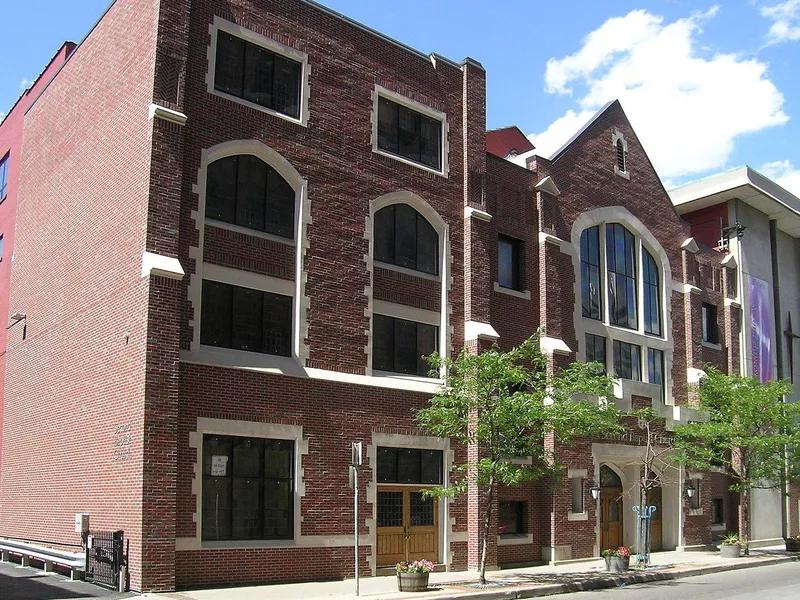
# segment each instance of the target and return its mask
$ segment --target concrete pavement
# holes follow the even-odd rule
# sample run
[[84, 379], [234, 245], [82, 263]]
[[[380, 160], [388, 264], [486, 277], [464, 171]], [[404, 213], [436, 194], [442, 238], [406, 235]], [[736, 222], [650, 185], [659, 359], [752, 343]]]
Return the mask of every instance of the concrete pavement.
[[[718, 552], [659, 552], [652, 555], [652, 568], [645, 571], [633, 570], [625, 575], [612, 576], [605, 572], [603, 559], [552, 566], [551, 565], [496, 571], [486, 574], [489, 585], [485, 588], [476, 588], [477, 574], [473, 572], [433, 572], [430, 577], [429, 590], [424, 593], [397, 592], [396, 577], [378, 577], [362, 578], [360, 582], [360, 597], [369, 600], [397, 600], [423, 597], [438, 600], [465, 598], [472, 600], [502, 600], [543, 596], [573, 591], [614, 587], [625, 584], [664, 580], [800, 560], [800, 555], [787, 553], [782, 547], [751, 549], [751, 556], [734, 559], [723, 559]], [[157, 600], [314, 600], [320, 599], [356, 600], [354, 580], [322, 582], [215, 589], [157, 594], [144, 594], [142, 598]]]

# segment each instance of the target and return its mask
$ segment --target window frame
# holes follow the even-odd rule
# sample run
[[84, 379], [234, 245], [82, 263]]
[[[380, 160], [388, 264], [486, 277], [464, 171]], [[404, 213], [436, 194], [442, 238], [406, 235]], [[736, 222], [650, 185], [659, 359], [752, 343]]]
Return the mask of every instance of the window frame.
[[[206, 74], [207, 92], [213, 95], [221, 97], [307, 128], [309, 116], [309, 100], [310, 96], [309, 81], [310, 70], [308, 54], [219, 17], [215, 16], [209, 27], [211, 39], [208, 49], [208, 70]], [[301, 64], [298, 103], [300, 116], [296, 117], [245, 99], [215, 88], [218, 36], [219, 30], [291, 60]]]
[[[624, 224], [616, 222], [606, 222], [605, 227], [605, 262], [607, 277], [607, 316], [609, 324], [621, 328], [636, 331], [640, 329], [641, 320], [639, 313], [642, 306], [639, 287], [640, 279], [640, 263], [643, 254], [639, 248], [640, 244], [636, 235], [627, 228]], [[623, 253], [622, 267], [618, 264], [616, 248], [617, 236], [617, 227], [622, 237]], [[626, 315], [625, 319], [618, 317], [619, 309], [623, 295]], [[631, 312], [630, 301], [628, 294], [630, 285], [633, 290], [633, 309]], [[624, 294], [620, 296], [619, 285], [621, 279], [625, 285]], [[628, 268], [628, 252], [632, 252], [630, 272]], [[610, 263], [613, 255], [613, 269]], [[615, 290], [612, 298], [612, 284]], [[630, 320], [633, 313], [633, 321]]]
[[[497, 531], [499, 537], [507, 536], [511, 537], [527, 536], [527, 502], [518, 500], [502, 500], [498, 502]], [[505, 531], [501, 532], [500, 529], [505, 526], [502, 520], [504, 507], [512, 507], [515, 514], [515, 521], [514, 528], [519, 531]]]
[[702, 302], [701, 309], [702, 343], [715, 347], [719, 347], [721, 343], [720, 341], [719, 322], [719, 311], [716, 305], [706, 302]]
[[[372, 368], [374, 372], [390, 374], [398, 376], [417, 377], [428, 379], [434, 379], [429, 376], [429, 367], [425, 365], [425, 372], [420, 374], [420, 365], [427, 364], [420, 358], [421, 354], [417, 356], [417, 368], [415, 372], [397, 371], [397, 346], [396, 341], [398, 321], [403, 323], [416, 325], [415, 336], [416, 353], [420, 354], [420, 327], [428, 327], [433, 329], [434, 333], [435, 347], [433, 351], [438, 351], [440, 336], [439, 325], [383, 313], [384, 312], [373, 311], [372, 318]], [[391, 368], [381, 368], [376, 366], [376, 358], [380, 345], [377, 341], [377, 326], [379, 319], [392, 319], [392, 341], [390, 345], [392, 353], [392, 361]]]
[[[600, 225], [594, 225], [583, 230], [580, 235], [580, 267], [581, 313], [584, 318], [601, 321], [605, 321], [604, 282], [604, 270], [602, 266], [604, 253]], [[593, 230], [596, 234], [597, 265], [591, 261], [592, 248], [590, 246], [589, 232]], [[594, 294], [592, 292], [592, 281], [587, 282], [588, 287], [584, 291], [584, 272], [588, 276], [596, 272], [597, 276], [597, 283]], [[596, 296], [596, 312], [591, 300]], [[583, 296], [586, 291], [586, 297]]]
[[[642, 349], [641, 345], [616, 339], [612, 340], [612, 349], [613, 371], [615, 377], [622, 379], [633, 381], [643, 381], [642, 376]], [[630, 346], [631, 377], [626, 377], [619, 372], [618, 365], [622, 365], [622, 354], [623, 346]], [[618, 348], [620, 352], [618, 360]], [[638, 374], [638, 378], [634, 376]]]
[[[372, 123], [372, 152], [384, 156], [444, 177], [448, 177], [449, 171], [448, 130], [446, 113], [440, 111], [392, 91], [377, 84], [373, 92]], [[440, 168], [434, 168], [425, 164], [392, 152], [379, 147], [379, 106], [381, 98], [392, 102], [441, 123], [440, 134]]]
[[[592, 362], [596, 362], [602, 364], [604, 373], [608, 372], [608, 356], [607, 349], [608, 337], [603, 336], [588, 332], [586, 332], [584, 337], [585, 343], [585, 358], [587, 363]], [[597, 360], [597, 350], [599, 342], [598, 340], [602, 340], [602, 360]], [[589, 350], [590, 346], [592, 349], [591, 356]]]
[[[511, 290], [521, 292], [525, 290], [524, 273], [524, 241], [507, 235], [498, 234], [498, 269], [497, 278], [498, 286], [506, 290]], [[511, 263], [510, 267], [511, 273], [511, 286], [505, 285], [501, 280], [501, 267], [502, 261], [501, 244], [507, 244], [511, 251]]]
[[[419, 276], [440, 279], [441, 261], [441, 245], [440, 234], [434, 226], [423, 214], [410, 204], [400, 202], [390, 204], [379, 209], [372, 215], [373, 261], [376, 265], [399, 269]], [[406, 207], [415, 214], [415, 229], [414, 233], [415, 245], [414, 252], [415, 268], [397, 264], [397, 245], [398, 217], [397, 210], [398, 206]], [[392, 214], [392, 222], [391, 237], [393, 244], [391, 262], [377, 257], [377, 238], [384, 236], [379, 236], [377, 231], [378, 225], [378, 215], [391, 209]], [[419, 269], [420, 259], [420, 231], [419, 227], [420, 219], [424, 221], [436, 237], [436, 242], [433, 247], [435, 254], [433, 261], [435, 269], [433, 273]]]
[[0, 160], [0, 203], [6, 199], [8, 195], [8, 181], [9, 177], [11, 152], [9, 150]]

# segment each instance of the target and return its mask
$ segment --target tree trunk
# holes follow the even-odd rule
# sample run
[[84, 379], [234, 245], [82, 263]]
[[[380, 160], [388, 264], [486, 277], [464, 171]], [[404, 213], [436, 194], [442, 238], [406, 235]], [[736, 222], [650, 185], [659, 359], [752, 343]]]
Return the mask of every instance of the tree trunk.
[[739, 517], [738, 521], [739, 531], [739, 535], [744, 555], [749, 555], [749, 539], [750, 513], [749, 509], [750, 493], [749, 489], [746, 489], [739, 492]]
[[486, 513], [483, 528], [481, 555], [479, 574], [479, 582], [481, 586], [486, 584], [485, 572], [488, 547], [488, 537], [490, 533], [493, 493], [494, 477], [490, 476], [488, 487]]

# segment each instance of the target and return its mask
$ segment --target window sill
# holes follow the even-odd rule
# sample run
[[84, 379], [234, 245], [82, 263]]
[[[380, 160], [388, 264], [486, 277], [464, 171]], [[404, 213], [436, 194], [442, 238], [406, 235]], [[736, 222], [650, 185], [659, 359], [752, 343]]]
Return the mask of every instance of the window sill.
[[395, 265], [390, 263], [386, 263], [378, 260], [373, 260], [373, 265], [384, 269], [432, 281], [438, 282], [442, 281], [440, 276]]
[[447, 175], [440, 169], [438, 170], [420, 163], [414, 161], [381, 149], [374, 146], [373, 152], [379, 155], [387, 157], [408, 165], [413, 166], [436, 175], [447, 178]]
[[233, 224], [209, 218], [205, 218], [205, 225], [207, 226], [234, 232], [283, 244], [291, 246], [295, 246], [295, 242], [293, 238], [288, 238]]
[[617, 175], [627, 180], [630, 180], [630, 175], [629, 171], [622, 171], [620, 170], [618, 165], [615, 165], [614, 170], [616, 175]]
[[439, 384], [443, 382], [443, 380], [439, 378], [435, 378], [391, 372], [377, 370], [373, 370], [372, 376], [377, 377], [391, 379], [395, 379], [403, 381], [410, 381], [422, 383], [428, 383]]
[[712, 523], [711, 526], [711, 531], [726, 531], [727, 529], [726, 525], [723, 521], [723, 523]]
[[523, 299], [527, 300], [531, 300], [531, 294], [529, 290], [522, 291], [518, 291], [513, 289], [500, 286], [498, 282], [494, 282], [494, 291], [500, 293]]
[[533, 543], [533, 534], [498, 534], [497, 544], [498, 546], [509, 545], [524, 545]]
[[688, 511], [688, 516], [702, 516], [703, 514], [703, 509], [701, 508], [694, 509], [690, 508]]
[[[286, 121], [303, 127], [307, 127], [307, 124], [303, 122], [300, 118], [296, 118], [277, 111], [224, 92], [214, 89], [210, 89], [209, 93], [218, 97], [223, 98], [259, 111], [276, 117]], [[301, 105], [300, 113], [303, 114], [303, 109]]]
[[701, 344], [703, 347], [716, 350], [722, 350], [722, 345], [719, 343], [713, 343], [705, 341], [702, 341]]
[[588, 521], [588, 512], [586, 511], [579, 513], [575, 513], [571, 511], [568, 514], [568, 521]]
[[288, 539], [284, 540], [247, 540], [201, 541], [201, 549], [238, 549], [261, 548], [276, 548], [295, 547], [298, 545], [294, 539]]

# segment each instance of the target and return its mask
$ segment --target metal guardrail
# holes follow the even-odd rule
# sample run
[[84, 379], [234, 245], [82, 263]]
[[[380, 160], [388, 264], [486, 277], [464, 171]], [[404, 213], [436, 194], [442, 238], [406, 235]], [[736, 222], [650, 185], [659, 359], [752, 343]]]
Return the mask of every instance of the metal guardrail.
[[6, 538], [0, 538], [0, 558], [4, 562], [9, 561], [12, 554], [20, 556], [23, 566], [28, 566], [31, 559], [43, 562], [45, 571], [53, 571], [53, 564], [70, 568], [72, 580], [81, 578], [86, 570], [86, 557], [85, 552], [72, 552]]

